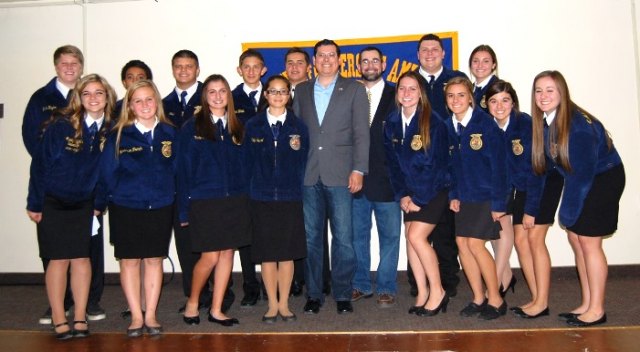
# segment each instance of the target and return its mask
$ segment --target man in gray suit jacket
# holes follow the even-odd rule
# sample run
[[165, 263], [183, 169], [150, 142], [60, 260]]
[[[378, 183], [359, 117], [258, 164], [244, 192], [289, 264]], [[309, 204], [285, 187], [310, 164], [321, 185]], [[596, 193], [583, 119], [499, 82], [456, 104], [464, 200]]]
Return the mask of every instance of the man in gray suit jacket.
[[352, 208], [352, 194], [362, 190], [363, 176], [368, 171], [369, 135], [368, 115], [369, 105], [364, 86], [358, 82], [343, 78], [338, 73], [340, 66], [340, 48], [333, 40], [324, 39], [315, 44], [313, 61], [318, 74], [316, 79], [301, 83], [297, 87], [293, 107], [295, 114], [303, 120], [309, 129], [310, 141], [310, 150], [304, 178], [303, 203], [308, 256], [305, 262], [305, 277], [308, 299], [304, 309], [305, 313], [317, 314], [324, 300], [322, 292], [322, 261], [324, 254], [322, 238], [325, 215], [329, 216], [332, 236], [331, 251], [331, 270], [333, 293], [339, 314], [352, 312], [351, 297], [352, 292], [351, 281], [355, 271], [356, 261], [353, 247]]

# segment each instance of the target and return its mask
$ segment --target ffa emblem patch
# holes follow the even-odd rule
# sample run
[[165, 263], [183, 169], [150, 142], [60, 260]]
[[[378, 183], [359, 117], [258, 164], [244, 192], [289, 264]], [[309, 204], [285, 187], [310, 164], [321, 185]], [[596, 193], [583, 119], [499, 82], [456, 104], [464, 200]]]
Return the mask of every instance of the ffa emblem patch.
[[419, 135], [414, 135], [410, 145], [411, 145], [412, 150], [417, 151], [422, 148], [423, 145], [421, 140], [421, 136]]
[[483, 142], [481, 138], [482, 136], [482, 134], [471, 134], [470, 146], [472, 150], [479, 150], [482, 148], [483, 144]]
[[515, 140], [512, 140], [512, 150], [514, 155], [518, 156], [522, 154], [524, 150], [523, 146], [522, 146], [520, 138]]
[[172, 145], [171, 147], [172, 142], [170, 141], [161, 141], [162, 145], [161, 152], [164, 157], [168, 158], [172, 156]]
[[300, 150], [301, 146], [300, 135], [290, 135], [290, 139], [289, 144], [292, 149], [296, 151]]
[[100, 138], [99, 149], [101, 153], [103, 151], [105, 143], [106, 143], [106, 137], [103, 136], [101, 137]]
[[486, 103], [485, 96], [483, 96], [480, 102], [480, 106], [484, 109], [488, 108], [487, 107]]

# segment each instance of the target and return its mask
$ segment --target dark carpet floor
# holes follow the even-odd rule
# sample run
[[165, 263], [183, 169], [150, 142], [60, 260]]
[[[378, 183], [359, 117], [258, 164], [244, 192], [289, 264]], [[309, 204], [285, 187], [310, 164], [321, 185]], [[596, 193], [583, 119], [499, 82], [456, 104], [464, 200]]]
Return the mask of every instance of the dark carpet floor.
[[[254, 308], [240, 308], [239, 301], [242, 297], [241, 289], [235, 285], [236, 301], [229, 312], [230, 316], [237, 317], [241, 323], [229, 329], [206, 321], [206, 310], [200, 312], [202, 323], [198, 326], [188, 326], [182, 322], [182, 316], [176, 312], [184, 302], [179, 276], [164, 287], [159, 306], [158, 317], [167, 332], [193, 332], [198, 333], [213, 332], [258, 333], [281, 332], [369, 332], [479, 330], [555, 328], [565, 328], [567, 324], [557, 319], [557, 314], [571, 309], [579, 303], [579, 286], [574, 268], [553, 268], [550, 301], [551, 316], [528, 320], [515, 317], [510, 311], [506, 316], [493, 321], [482, 321], [475, 318], [462, 318], [458, 313], [471, 300], [471, 293], [464, 278], [459, 286], [458, 295], [451, 299], [447, 312], [433, 317], [420, 317], [408, 314], [407, 310], [415, 301], [410, 295], [405, 272], [398, 273], [399, 291], [396, 307], [381, 309], [376, 306], [375, 298], [365, 299], [354, 303], [354, 314], [337, 315], [335, 303], [329, 296], [318, 315], [305, 315], [302, 310], [306, 300], [303, 296], [290, 298], [290, 306], [299, 318], [296, 322], [286, 323], [279, 320], [276, 324], [268, 325], [260, 321], [267, 308], [266, 301], [260, 301]], [[38, 324], [38, 320], [48, 305], [43, 285], [0, 285], [0, 330], [24, 330], [47, 331], [50, 327]], [[607, 304], [608, 326], [629, 326], [640, 325], [640, 266], [610, 267], [607, 291]], [[89, 323], [92, 332], [124, 332], [129, 322], [120, 317], [120, 313], [126, 306], [124, 297], [119, 285], [106, 285], [101, 305], [107, 310], [107, 319]], [[509, 305], [523, 304], [530, 298], [520, 270], [514, 270], [518, 282], [515, 288], [515, 294], [509, 293], [506, 298]], [[239, 274], [234, 274], [235, 283], [242, 282]]]

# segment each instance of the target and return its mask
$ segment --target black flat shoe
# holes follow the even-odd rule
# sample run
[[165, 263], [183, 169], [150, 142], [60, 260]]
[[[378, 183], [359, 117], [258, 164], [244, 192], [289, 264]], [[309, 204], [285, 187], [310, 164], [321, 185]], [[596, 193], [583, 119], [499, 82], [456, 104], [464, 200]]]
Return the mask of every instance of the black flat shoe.
[[264, 315], [262, 318], [262, 322], [266, 323], [267, 324], [272, 324], [276, 323], [277, 319], [277, 314], [273, 316], [268, 316]]
[[183, 321], [188, 325], [199, 325], [200, 321], [200, 319], [199, 315], [197, 316], [190, 317], [186, 316], [183, 316]]
[[522, 310], [522, 308], [518, 306], [513, 306], [508, 308], [510, 309], [509, 310], [515, 313], [521, 312]]
[[236, 318], [220, 319], [215, 318], [209, 311], [208, 317], [208, 321], [210, 322], [219, 324], [226, 327], [230, 327], [234, 325], [235, 324], [239, 324], [239, 322]]
[[482, 304], [478, 305], [473, 302], [469, 303], [466, 307], [461, 310], [459, 314], [464, 317], [471, 317], [482, 312], [484, 308], [487, 304], [487, 299], [485, 299]]
[[[87, 321], [73, 321], [74, 328], [73, 333], [73, 337], [80, 338], [84, 338], [89, 336], [90, 334], [90, 332], [89, 331]], [[84, 324], [86, 327], [87, 325], [87, 329], [75, 329], [75, 325], [78, 324]]]
[[506, 301], [503, 301], [502, 305], [499, 307], [495, 307], [487, 303], [484, 308], [480, 313], [481, 314], [477, 317], [480, 319], [485, 320], [492, 320], [497, 318], [506, 314], [507, 309], [507, 305]]
[[514, 292], [515, 294], [515, 286], [517, 282], [517, 280], [514, 275], [512, 277], [509, 283], [506, 288], [503, 289], [502, 283], [500, 286], [500, 291], [499, 291], [502, 298], [504, 298], [509, 290], [511, 290], [513, 294]]
[[160, 326], [145, 326], [144, 329], [147, 334], [151, 336], [154, 336], [159, 335], [163, 333], [163, 327], [159, 325]]
[[137, 337], [141, 337], [143, 334], [143, 332], [144, 326], [142, 326], [138, 328], [128, 328], [126, 331], [127, 336], [133, 338]]
[[558, 313], [558, 318], [561, 320], [568, 321], [568, 320], [577, 318], [579, 315], [580, 314], [568, 312]]
[[56, 332], [55, 329], [64, 326], [69, 326], [68, 322], [65, 322], [67, 321], [54, 325], [54, 330], [56, 339], [61, 340], [67, 340], [73, 337], [73, 333], [70, 327], [67, 331], [61, 332]]
[[546, 308], [540, 312], [534, 315], [530, 315], [523, 311], [524, 310], [514, 311], [515, 315], [521, 318], [528, 319], [533, 319], [538, 318], [544, 316], [548, 316], [549, 314], [549, 309], [548, 307]]
[[572, 326], [579, 327], [587, 327], [594, 326], [606, 323], [607, 319], [606, 312], [601, 318], [596, 320], [592, 322], [586, 322], [581, 320], [577, 317], [570, 319], [567, 320], [567, 324]]
[[285, 322], [295, 322], [297, 320], [297, 316], [296, 315], [292, 313], [292, 315], [286, 316], [280, 315], [282, 320]]

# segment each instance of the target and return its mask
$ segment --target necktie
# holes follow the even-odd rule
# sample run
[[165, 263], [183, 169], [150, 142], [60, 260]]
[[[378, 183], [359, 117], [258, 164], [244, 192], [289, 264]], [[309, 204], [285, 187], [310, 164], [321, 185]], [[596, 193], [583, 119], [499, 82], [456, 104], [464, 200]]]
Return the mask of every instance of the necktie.
[[403, 138], [406, 138], [409, 127], [409, 124], [407, 123], [405, 123], [404, 126]]
[[224, 124], [222, 119], [218, 119], [218, 120], [216, 123], [217, 130], [221, 140], [225, 139], [224, 138]]
[[370, 90], [367, 90], [367, 94], [369, 105], [369, 126], [371, 126], [372, 122], [372, 115], [371, 102], [372, 94]]
[[478, 86], [475, 86], [474, 91], [474, 97], [477, 102], [479, 102], [481, 100], [482, 94], [482, 88]]
[[74, 90], [69, 90], [66, 97], [66, 101], [68, 104], [71, 100], [71, 98], [73, 94], [72, 95], [73, 91]]
[[459, 121], [457, 124], [457, 133], [458, 137], [461, 137], [462, 133], [463, 133], [464, 127]]
[[90, 135], [92, 138], [95, 137], [96, 134], [98, 130], [97, 122], [93, 122], [93, 124], [89, 127], [89, 131]]
[[257, 108], [257, 102], [255, 98], [258, 92], [259, 91], [255, 90], [249, 93], [249, 97], [254, 108], [254, 109]]
[[153, 144], [153, 139], [152, 132], [150, 131], [146, 132], [144, 132], [143, 135], [145, 138], [148, 144], [152, 146]]
[[547, 118], [543, 118], [543, 123], [545, 128], [548, 128], [549, 127], [546, 119]]
[[282, 123], [281, 121], [277, 121], [277, 123], [271, 125], [272, 134], [275, 142], [276, 140], [277, 142], [278, 138], [280, 129], [282, 127]]
[[428, 75], [429, 79], [428, 83], [430, 88], [433, 88], [433, 85], [435, 80], [435, 76], [433, 75]]
[[186, 110], [187, 106], [187, 102], [186, 97], [188, 93], [186, 92], [188, 91], [184, 91], [180, 93], [181, 101], [182, 111]]

